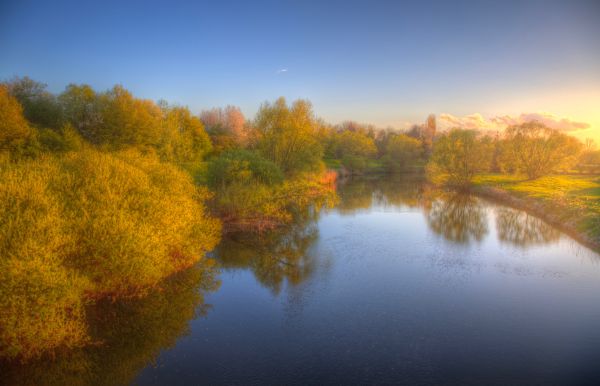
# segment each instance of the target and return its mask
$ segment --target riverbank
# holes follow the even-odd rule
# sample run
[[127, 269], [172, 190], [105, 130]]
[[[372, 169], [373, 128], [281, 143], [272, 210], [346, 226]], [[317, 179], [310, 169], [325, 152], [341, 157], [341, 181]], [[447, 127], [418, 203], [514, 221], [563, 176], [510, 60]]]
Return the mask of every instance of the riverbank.
[[519, 209], [525, 210], [541, 218], [592, 249], [600, 250], [600, 176], [564, 175], [547, 176], [534, 180], [528, 180], [517, 176], [494, 174], [485, 174], [475, 177], [472, 191], [476, 194]]

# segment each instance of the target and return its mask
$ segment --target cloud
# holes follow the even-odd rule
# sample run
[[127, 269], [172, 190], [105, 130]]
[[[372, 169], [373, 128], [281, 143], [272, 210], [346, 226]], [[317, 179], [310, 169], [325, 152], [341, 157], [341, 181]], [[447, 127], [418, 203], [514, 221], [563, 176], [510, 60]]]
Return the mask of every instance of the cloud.
[[523, 113], [517, 116], [506, 115], [498, 116], [494, 116], [487, 119], [478, 113], [468, 115], [460, 117], [445, 113], [439, 115], [440, 126], [444, 128], [459, 127], [470, 129], [493, 130], [501, 130], [510, 125], [514, 125], [536, 120], [551, 128], [563, 131], [572, 131], [586, 129], [591, 125], [587, 123], [574, 121], [568, 118], [562, 118], [550, 113], [544, 112], [539, 113]]
[[277, 74], [282, 74], [288, 72], [288, 69], [287, 68], [283, 68], [278, 70], [277, 69]]

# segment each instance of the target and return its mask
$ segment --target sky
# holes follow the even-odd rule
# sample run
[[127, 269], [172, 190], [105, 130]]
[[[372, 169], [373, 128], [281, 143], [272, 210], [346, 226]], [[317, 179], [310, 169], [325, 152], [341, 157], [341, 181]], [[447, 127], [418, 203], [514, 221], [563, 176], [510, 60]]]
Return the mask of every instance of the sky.
[[137, 96], [189, 106], [195, 112], [216, 106], [237, 105], [251, 119], [261, 103], [284, 95], [288, 100], [307, 98], [313, 103], [315, 112], [331, 124], [348, 120], [402, 128], [424, 120], [429, 113], [436, 113], [440, 127], [460, 126], [492, 129], [534, 118], [582, 138], [593, 137], [600, 145], [600, 0], [486, 1], [284, 1], [62, 1], [0, 0], [0, 80], [23, 75], [48, 84], [49, 91], [61, 92], [68, 83], [86, 83], [101, 91], [120, 83]]

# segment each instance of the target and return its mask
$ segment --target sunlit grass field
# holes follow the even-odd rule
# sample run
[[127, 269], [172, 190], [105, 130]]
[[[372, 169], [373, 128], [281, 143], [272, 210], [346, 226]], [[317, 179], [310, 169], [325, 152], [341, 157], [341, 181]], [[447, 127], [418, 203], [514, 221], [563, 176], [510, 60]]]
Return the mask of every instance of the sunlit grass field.
[[587, 232], [596, 239], [600, 238], [600, 175], [552, 175], [533, 180], [529, 180], [524, 176], [495, 174], [481, 174], [474, 179], [475, 186], [491, 186], [505, 190], [522, 197], [533, 198], [548, 204], [548, 210], [554, 210], [553, 205], [560, 206], [562, 211], [566, 208], [569, 216], [581, 216], [575, 219], [580, 229]]

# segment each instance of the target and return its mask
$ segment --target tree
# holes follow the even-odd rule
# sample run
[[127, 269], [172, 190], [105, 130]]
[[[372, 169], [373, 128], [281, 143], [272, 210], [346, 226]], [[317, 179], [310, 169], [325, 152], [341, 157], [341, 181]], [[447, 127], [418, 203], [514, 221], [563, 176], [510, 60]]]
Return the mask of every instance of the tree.
[[66, 88], [58, 97], [59, 102], [62, 107], [65, 119], [87, 140], [93, 142], [98, 138], [103, 122], [102, 108], [100, 96], [88, 85], [81, 85], [69, 84]]
[[535, 179], [555, 171], [560, 167], [569, 167], [575, 164], [579, 153], [582, 147], [580, 142], [574, 138], [549, 128], [537, 121], [533, 121], [508, 127], [505, 133], [505, 143], [508, 162], [513, 162], [516, 169], [527, 175], [529, 179]]
[[427, 170], [435, 176], [444, 177], [449, 184], [460, 186], [466, 186], [470, 184], [474, 175], [478, 172], [489, 170], [491, 160], [492, 148], [492, 140], [488, 137], [479, 138], [477, 131], [455, 128], [440, 137], [434, 144], [432, 156]]
[[60, 128], [63, 123], [62, 109], [55, 95], [47, 91], [47, 85], [33, 80], [27, 77], [20, 78], [16, 77], [6, 84], [11, 95], [19, 101], [23, 107], [23, 112], [26, 119], [32, 124], [40, 127], [56, 129]]
[[285, 100], [282, 96], [272, 104], [267, 102], [260, 107], [254, 122], [254, 137], [255, 145], [264, 157], [276, 163], [287, 176], [307, 171], [313, 171], [318, 169], [322, 166], [321, 159], [324, 151], [318, 140], [319, 123], [314, 115], [310, 102], [303, 100], [296, 100], [289, 108]]
[[416, 164], [422, 159], [423, 153], [423, 146], [420, 141], [404, 134], [393, 135], [388, 141], [386, 148], [386, 155], [384, 159], [388, 171], [393, 172], [405, 171], [409, 169], [409, 167]]
[[209, 137], [205, 130], [201, 120], [191, 114], [188, 108], [184, 107], [171, 107], [164, 105], [162, 109], [163, 115], [161, 135], [158, 148], [162, 159], [179, 163], [200, 161], [207, 154], [211, 151], [212, 145]]
[[433, 143], [434, 137], [435, 139], [437, 125], [436, 124], [436, 119], [434, 114], [430, 114], [427, 118], [426, 123], [419, 125], [413, 125], [406, 134], [409, 136], [419, 140], [422, 144], [424, 151], [426, 155], [430, 155], [432, 150]]
[[104, 145], [117, 149], [133, 146], [142, 147], [156, 146], [160, 139], [162, 113], [160, 109], [153, 101], [134, 98], [131, 93], [118, 84], [101, 96], [102, 124], [92, 139], [92, 143]]
[[25, 145], [28, 140], [32, 138], [33, 132], [23, 114], [23, 110], [17, 99], [10, 95], [6, 86], [0, 84], [0, 150], [14, 150]]
[[344, 166], [347, 169], [352, 173], [361, 173], [367, 166], [367, 159], [376, 155], [377, 151], [374, 141], [364, 130], [352, 130], [348, 129], [334, 136], [336, 158], [341, 159]]
[[246, 125], [245, 118], [239, 107], [229, 105], [224, 108], [217, 108], [201, 111], [200, 118], [204, 124], [214, 143], [216, 152], [219, 153], [226, 150], [246, 146], [248, 139], [248, 131]]

